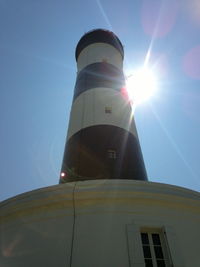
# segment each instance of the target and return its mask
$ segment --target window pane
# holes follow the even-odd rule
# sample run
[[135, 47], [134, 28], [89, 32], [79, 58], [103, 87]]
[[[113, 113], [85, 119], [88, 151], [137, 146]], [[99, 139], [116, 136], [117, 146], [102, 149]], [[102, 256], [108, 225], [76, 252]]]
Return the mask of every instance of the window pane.
[[142, 244], [149, 244], [148, 234], [146, 233], [141, 233]]
[[143, 246], [144, 259], [145, 258], [151, 258], [151, 254], [150, 247], [148, 246]]
[[156, 245], [161, 245], [159, 234], [152, 234], [153, 244]]
[[164, 260], [157, 260], [157, 267], [166, 267], [165, 262]]
[[110, 107], [105, 107], [105, 113], [112, 113], [112, 108]]
[[148, 259], [145, 259], [145, 267], [153, 267], [153, 265], [152, 260]]
[[116, 159], [117, 155], [116, 156], [116, 151], [114, 150], [108, 150], [108, 158], [111, 159]]
[[157, 259], [163, 259], [164, 258], [163, 255], [162, 247], [160, 246], [154, 246], [154, 248], [155, 254]]

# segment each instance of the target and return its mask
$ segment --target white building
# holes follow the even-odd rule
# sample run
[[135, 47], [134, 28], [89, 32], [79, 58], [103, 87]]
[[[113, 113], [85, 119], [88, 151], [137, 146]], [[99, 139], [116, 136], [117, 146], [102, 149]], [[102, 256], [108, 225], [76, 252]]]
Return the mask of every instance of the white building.
[[[1, 247], [0, 263], [1, 267], [47, 266], [52, 267], [56, 266], [61, 267], [67, 266], [78, 267], [108, 267], [112, 266], [119, 267], [171, 266], [176, 267], [200, 267], [199, 257], [200, 223], [200, 193], [175, 186], [144, 181], [120, 180], [92, 180], [94, 181], [75, 182], [57, 185], [29, 192], [2, 202], [0, 206], [1, 222], [0, 234], [1, 238], [0, 249]], [[144, 258], [143, 247], [146, 253]], [[155, 265], [158, 260], [159, 264]], [[143, 236], [143, 244], [141, 236]]]

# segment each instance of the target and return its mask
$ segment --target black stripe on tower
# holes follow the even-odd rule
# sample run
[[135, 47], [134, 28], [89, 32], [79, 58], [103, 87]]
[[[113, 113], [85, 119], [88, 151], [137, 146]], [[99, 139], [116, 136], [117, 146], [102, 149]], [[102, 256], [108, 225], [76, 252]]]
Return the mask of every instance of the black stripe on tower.
[[70, 181], [94, 179], [122, 179], [147, 180], [147, 177], [141, 151], [138, 140], [134, 135], [123, 129], [112, 125], [98, 125], [85, 128], [76, 133], [69, 139], [66, 145], [62, 168], [63, 177], [61, 177], [60, 183]]
[[98, 63], [90, 64], [80, 71], [77, 77], [74, 93], [74, 96], [73, 101], [82, 93], [90, 89], [99, 87], [110, 88], [120, 91], [125, 85], [125, 80], [124, 76], [123, 71], [111, 64], [103, 62]]
[[117, 49], [120, 53], [123, 60], [124, 54], [124, 52], [123, 47], [120, 41], [116, 35], [112, 32], [105, 30], [100, 29], [96, 29], [85, 34], [80, 40], [77, 45], [76, 50], [76, 60], [77, 60], [79, 55], [84, 48], [91, 44], [96, 43], [106, 43], [111, 45]]

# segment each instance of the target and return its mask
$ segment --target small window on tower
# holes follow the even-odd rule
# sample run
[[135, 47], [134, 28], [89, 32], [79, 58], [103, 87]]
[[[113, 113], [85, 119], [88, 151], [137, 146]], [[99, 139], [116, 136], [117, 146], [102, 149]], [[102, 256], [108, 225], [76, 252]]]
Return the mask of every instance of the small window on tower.
[[108, 158], [111, 159], [116, 159], [117, 155], [116, 156], [116, 151], [114, 150], [108, 150]]
[[105, 107], [105, 113], [110, 114], [112, 113], [112, 107]]

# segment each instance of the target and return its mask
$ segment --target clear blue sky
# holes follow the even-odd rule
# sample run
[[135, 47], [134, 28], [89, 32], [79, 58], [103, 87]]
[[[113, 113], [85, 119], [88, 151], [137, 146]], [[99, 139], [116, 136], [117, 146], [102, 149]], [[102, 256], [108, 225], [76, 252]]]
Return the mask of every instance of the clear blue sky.
[[104, 28], [114, 31], [123, 43], [125, 51], [124, 70], [135, 68], [143, 64], [145, 56], [151, 48], [150, 62], [160, 70], [159, 92], [151, 101], [138, 107], [135, 113], [135, 118], [149, 180], [181, 186], [200, 191], [200, 165], [199, 161], [200, 139], [200, 2], [196, 0], [173, 0], [169, 1], [155, 0], [72, 0], [0, 0], [0, 150], [0, 200], [34, 189], [51, 185], [57, 184], [61, 165], [76, 74], [76, 64], [74, 55], [76, 44], [84, 33], [95, 28]]

